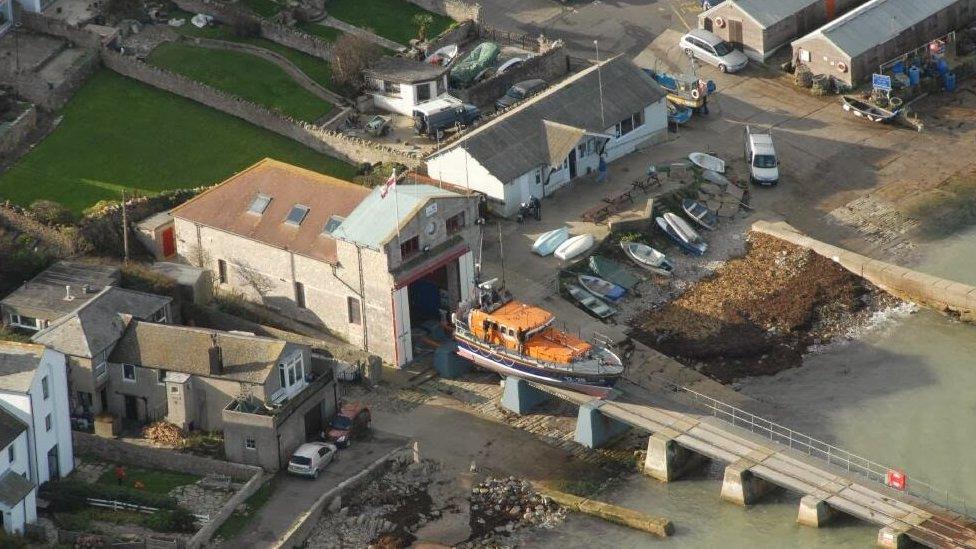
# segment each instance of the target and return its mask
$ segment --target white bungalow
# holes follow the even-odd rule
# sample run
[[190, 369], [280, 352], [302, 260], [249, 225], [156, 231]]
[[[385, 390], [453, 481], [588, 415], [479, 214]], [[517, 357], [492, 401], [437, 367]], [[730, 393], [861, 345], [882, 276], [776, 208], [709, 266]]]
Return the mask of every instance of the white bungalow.
[[383, 57], [365, 73], [369, 93], [373, 98], [374, 104], [377, 108], [395, 113], [412, 116], [415, 105], [436, 98], [447, 91], [447, 68], [401, 57]]

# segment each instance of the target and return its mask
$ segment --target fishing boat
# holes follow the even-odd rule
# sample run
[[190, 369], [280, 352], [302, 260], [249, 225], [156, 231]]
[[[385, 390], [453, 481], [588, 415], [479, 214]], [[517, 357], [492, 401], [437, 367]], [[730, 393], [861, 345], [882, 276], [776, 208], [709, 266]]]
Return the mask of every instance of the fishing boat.
[[677, 105], [669, 101], [667, 102], [668, 109], [668, 121], [678, 125], [684, 124], [692, 118], [693, 110], [688, 107]]
[[707, 92], [707, 87], [700, 79], [693, 75], [674, 75], [649, 69], [642, 69], [667, 91], [667, 100], [677, 105], [697, 109], [703, 106]]
[[882, 108], [851, 96], [842, 96], [842, 106], [844, 110], [853, 114], [858, 117], [861, 117], [873, 122], [885, 123], [890, 121], [898, 114], [898, 110], [892, 111]]
[[554, 327], [555, 316], [544, 309], [515, 301], [507, 290], [494, 288], [495, 281], [491, 280], [478, 285], [475, 297], [470, 301], [463, 303], [453, 317], [455, 330], [453, 336], [458, 345], [458, 355], [481, 367], [505, 376], [511, 376], [580, 392], [597, 397], [606, 397], [625, 371], [622, 360], [605, 345], [588, 342]]
[[568, 227], [562, 227], [557, 229], [544, 233], [535, 240], [531, 248], [533, 252], [541, 256], [547, 256], [553, 254], [559, 246], [565, 242], [569, 237]]
[[657, 274], [670, 277], [673, 273], [673, 265], [669, 262], [664, 254], [650, 246], [641, 243], [633, 242], [621, 242], [621, 246], [625, 252], [627, 256], [640, 266]]
[[[692, 255], [702, 256], [707, 250], [707, 244], [700, 240], [696, 241], [688, 238], [677, 230], [671, 220], [660, 216], [655, 218], [658, 227], [686, 252]], [[677, 217], [672, 215], [672, 219]]]
[[725, 162], [720, 158], [707, 154], [699, 152], [694, 152], [689, 154], [689, 161], [705, 170], [710, 170], [720, 174], [725, 172]]
[[457, 44], [451, 44], [438, 49], [425, 58], [425, 63], [445, 67], [450, 65], [457, 56], [459, 51], [459, 48]]
[[630, 290], [640, 282], [640, 279], [629, 272], [618, 263], [605, 257], [598, 255], [594, 255], [589, 258], [589, 268], [595, 274], [603, 278], [628, 290]]
[[708, 230], [714, 230], [718, 220], [716, 214], [710, 210], [700, 201], [692, 199], [684, 199], [682, 202], [682, 209], [686, 214], [690, 218], [704, 228]]
[[627, 291], [625, 288], [598, 277], [582, 274], [578, 275], [579, 284], [586, 290], [600, 298], [612, 301], [616, 301], [623, 297]]
[[719, 185], [723, 187], [727, 186], [731, 183], [730, 180], [723, 175], [719, 173], [709, 169], [705, 169], [702, 173], [702, 177], [707, 181]]
[[570, 295], [592, 314], [598, 318], [603, 319], [609, 318], [617, 313], [616, 309], [606, 303], [598, 297], [586, 290], [573, 284], [567, 284], [566, 288]]
[[555, 257], [561, 260], [568, 260], [576, 257], [587, 251], [593, 246], [595, 239], [593, 235], [587, 233], [570, 238], [558, 246], [554, 253]]

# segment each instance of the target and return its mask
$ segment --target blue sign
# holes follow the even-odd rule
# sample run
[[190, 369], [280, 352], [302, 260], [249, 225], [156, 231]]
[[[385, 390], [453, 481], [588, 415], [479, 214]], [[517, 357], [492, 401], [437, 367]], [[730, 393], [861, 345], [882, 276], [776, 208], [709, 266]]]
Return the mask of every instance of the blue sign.
[[874, 89], [889, 91], [892, 89], [892, 78], [889, 76], [881, 74], [873, 74], [872, 79], [872, 84]]

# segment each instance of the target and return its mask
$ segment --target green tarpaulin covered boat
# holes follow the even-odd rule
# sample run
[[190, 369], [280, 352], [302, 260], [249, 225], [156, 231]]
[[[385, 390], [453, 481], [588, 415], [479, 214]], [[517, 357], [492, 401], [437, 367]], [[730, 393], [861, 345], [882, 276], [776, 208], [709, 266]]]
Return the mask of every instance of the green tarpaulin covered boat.
[[627, 271], [624, 267], [609, 259], [599, 255], [592, 255], [589, 260], [589, 267], [595, 273], [606, 280], [630, 290], [641, 281], [641, 279]]
[[449, 77], [452, 88], [466, 88], [472, 84], [476, 76], [481, 73], [485, 69], [494, 65], [500, 52], [500, 48], [498, 44], [493, 42], [484, 42], [476, 47], [467, 55], [458, 62], [451, 68]]

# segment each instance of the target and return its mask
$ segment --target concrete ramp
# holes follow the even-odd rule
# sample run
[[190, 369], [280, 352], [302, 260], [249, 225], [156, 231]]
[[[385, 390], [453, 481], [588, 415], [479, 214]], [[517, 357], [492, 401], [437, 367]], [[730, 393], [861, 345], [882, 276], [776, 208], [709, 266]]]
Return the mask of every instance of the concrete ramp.
[[897, 297], [927, 306], [934, 309], [969, 322], [976, 322], [976, 287], [969, 285], [941, 278], [870, 258], [806, 236], [790, 225], [784, 222], [757, 221], [752, 227], [753, 231], [763, 233], [811, 250], [834, 261], [852, 273], [865, 279]]

